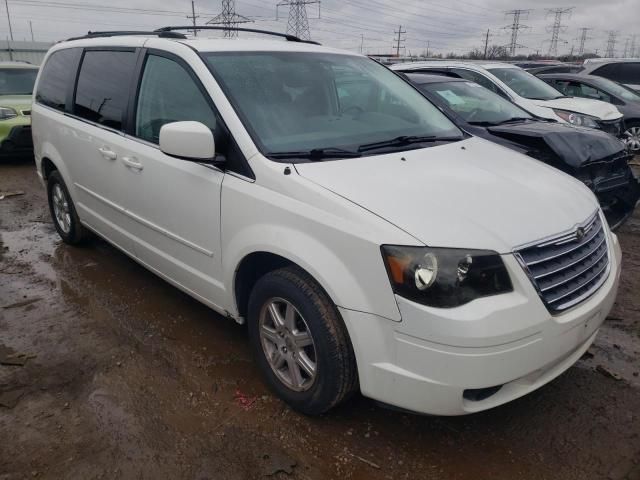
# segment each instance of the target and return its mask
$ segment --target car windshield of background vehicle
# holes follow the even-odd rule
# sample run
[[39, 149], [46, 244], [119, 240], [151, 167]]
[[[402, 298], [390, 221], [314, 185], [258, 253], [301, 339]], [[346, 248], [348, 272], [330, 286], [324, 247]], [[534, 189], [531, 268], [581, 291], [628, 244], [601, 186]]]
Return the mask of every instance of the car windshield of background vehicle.
[[532, 117], [525, 111], [494, 93], [475, 83], [454, 81], [454, 82], [422, 84], [417, 87], [427, 93], [435, 94], [445, 102], [449, 108], [459, 115], [467, 122], [474, 124], [499, 124], [518, 119], [531, 119]]
[[[354, 153], [361, 149], [371, 155], [379, 148], [401, 150], [429, 146], [415, 140], [421, 138], [434, 143], [434, 138], [449, 141], [463, 139], [463, 133], [432, 104], [404, 80], [383, 66], [368, 58], [336, 54], [288, 52], [227, 52], [204, 54], [213, 73], [248, 128], [254, 140], [265, 155], [292, 152], [330, 151], [338, 158], [341, 152]], [[382, 147], [371, 145], [378, 142], [389, 143], [402, 137], [406, 140]]]
[[594, 84], [601, 89], [621, 98], [628, 101], [640, 102], [640, 95], [637, 94], [630, 89], [619, 84], [611, 80], [604, 78], [599, 78], [596, 80], [594, 80]]
[[30, 95], [32, 94], [38, 70], [34, 68], [13, 68], [11, 69], [0, 69], [0, 95]]
[[539, 100], [551, 100], [564, 97], [563, 94], [546, 83], [542, 80], [523, 70], [516, 68], [490, 68], [489, 71], [508, 86], [520, 96], [528, 99]]

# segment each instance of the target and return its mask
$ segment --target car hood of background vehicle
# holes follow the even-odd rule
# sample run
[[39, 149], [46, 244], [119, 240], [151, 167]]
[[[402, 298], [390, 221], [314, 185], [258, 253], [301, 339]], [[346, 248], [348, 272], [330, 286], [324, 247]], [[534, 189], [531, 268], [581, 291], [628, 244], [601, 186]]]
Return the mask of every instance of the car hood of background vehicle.
[[625, 148], [623, 143], [611, 135], [594, 129], [582, 128], [564, 124], [541, 122], [524, 122], [522, 123], [501, 125], [486, 128], [491, 134], [534, 149], [540, 149], [540, 140], [566, 165], [577, 168], [594, 161], [606, 159], [623, 152]]
[[384, 155], [323, 162], [296, 164], [296, 168], [301, 176], [359, 205], [402, 229], [427, 245], [437, 247], [488, 249], [503, 253], [511, 252], [514, 247], [566, 231], [589, 217], [598, 207], [597, 201], [591, 192], [578, 181], [549, 166], [508, 149], [479, 138], [472, 138], [467, 140], [434, 147]]
[[9, 95], [5, 96], [0, 96], [0, 106], [15, 108], [22, 110], [23, 109], [30, 109], [32, 103], [32, 99], [31, 95]]
[[566, 97], [552, 100], [529, 100], [539, 106], [584, 114], [607, 121], [619, 119], [623, 116], [614, 105], [602, 101], [576, 97]]

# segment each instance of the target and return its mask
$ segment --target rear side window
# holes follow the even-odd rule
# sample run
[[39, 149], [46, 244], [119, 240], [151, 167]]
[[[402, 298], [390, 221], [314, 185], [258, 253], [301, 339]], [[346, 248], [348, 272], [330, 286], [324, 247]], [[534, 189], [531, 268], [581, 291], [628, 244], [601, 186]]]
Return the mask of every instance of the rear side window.
[[82, 50], [78, 48], [70, 49], [60, 50], [52, 53], [43, 67], [36, 94], [36, 102], [40, 103], [59, 110], [64, 110], [68, 91], [77, 69], [77, 63]]
[[621, 83], [628, 84], [640, 84], [640, 63], [622, 63], [619, 65], [620, 73], [620, 80], [617, 80]]
[[592, 74], [599, 76], [624, 84], [640, 84], [640, 63], [636, 62], [626, 62], [622, 63], [614, 63], [605, 65], [595, 70]]
[[74, 113], [83, 118], [117, 130], [121, 130], [125, 115], [128, 102], [130, 83], [135, 70], [136, 55], [134, 51], [117, 51], [87, 50], [84, 55], [78, 78], [74, 108]]
[[180, 65], [176, 62], [161, 56], [150, 55], [147, 59], [140, 87], [138, 99], [135, 126], [135, 133], [137, 137], [156, 144], [159, 144], [159, 133], [162, 126], [168, 123], [180, 121], [194, 121], [201, 122], [215, 132], [216, 128], [216, 117], [207, 100], [190, 74]]

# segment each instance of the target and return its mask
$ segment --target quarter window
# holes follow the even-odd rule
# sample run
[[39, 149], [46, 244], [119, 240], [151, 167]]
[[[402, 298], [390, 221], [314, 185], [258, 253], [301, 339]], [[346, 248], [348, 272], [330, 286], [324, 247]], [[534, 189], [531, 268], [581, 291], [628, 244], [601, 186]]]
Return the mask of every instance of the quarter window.
[[61, 50], [52, 53], [43, 67], [36, 94], [36, 102], [40, 103], [59, 110], [64, 110], [68, 91], [73, 77], [77, 70], [77, 64], [81, 50], [77, 48]]
[[129, 87], [135, 67], [136, 55], [134, 51], [115, 51], [87, 50], [84, 56], [81, 67], [76, 92], [74, 113], [83, 118], [117, 130], [121, 130], [127, 109]]
[[148, 55], [139, 91], [135, 127], [135, 133], [137, 137], [156, 144], [159, 144], [159, 133], [162, 126], [168, 123], [180, 121], [194, 121], [201, 122], [215, 132], [216, 122], [216, 117], [202, 92], [189, 73], [180, 65], [176, 62], [167, 58], [155, 55]]

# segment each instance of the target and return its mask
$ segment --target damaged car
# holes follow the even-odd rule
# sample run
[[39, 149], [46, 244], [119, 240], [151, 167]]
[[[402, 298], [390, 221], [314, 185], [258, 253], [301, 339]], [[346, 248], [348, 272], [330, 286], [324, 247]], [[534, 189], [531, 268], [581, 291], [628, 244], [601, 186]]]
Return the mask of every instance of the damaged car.
[[597, 196], [607, 219], [612, 228], [617, 228], [631, 215], [640, 196], [640, 187], [627, 162], [633, 157], [620, 140], [602, 131], [553, 122], [535, 117], [514, 104], [478, 84], [462, 79], [418, 73], [410, 73], [405, 76], [430, 100], [445, 112], [461, 128], [469, 133], [525, 154], [555, 167], [585, 183]]

